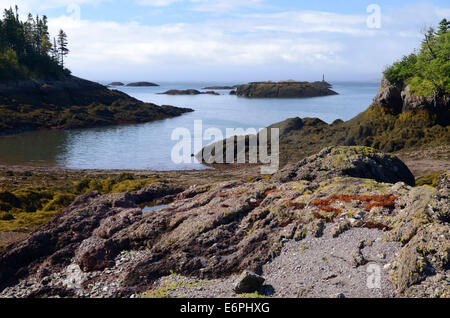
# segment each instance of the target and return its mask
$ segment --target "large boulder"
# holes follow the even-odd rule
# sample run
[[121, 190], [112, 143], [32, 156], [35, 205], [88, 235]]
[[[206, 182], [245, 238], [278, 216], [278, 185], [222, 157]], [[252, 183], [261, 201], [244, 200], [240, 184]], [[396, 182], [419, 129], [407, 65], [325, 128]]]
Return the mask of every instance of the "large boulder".
[[413, 175], [406, 165], [399, 159], [396, 156], [390, 155], [369, 147], [357, 146], [339, 146], [326, 148], [317, 154], [304, 159], [294, 165], [286, 167], [275, 175], [275, 179], [284, 182], [296, 180], [321, 181], [340, 176], [347, 176], [361, 178], [373, 179], [379, 182], [394, 183], [402, 181], [409, 185], [415, 185], [415, 179]]

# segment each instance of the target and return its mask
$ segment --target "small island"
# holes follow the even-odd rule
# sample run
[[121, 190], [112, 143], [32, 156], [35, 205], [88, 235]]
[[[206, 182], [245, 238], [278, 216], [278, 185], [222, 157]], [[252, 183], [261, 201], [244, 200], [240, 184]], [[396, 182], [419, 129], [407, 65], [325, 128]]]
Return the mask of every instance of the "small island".
[[212, 91], [203, 92], [193, 89], [187, 89], [185, 90], [169, 90], [165, 92], [161, 93], [158, 94], [162, 95], [220, 95], [219, 93]]
[[107, 85], [109, 86], [124, 86], [125, 84], [121, 82], [113, 82], [109, 84]]
[[259, 98], [293, 98], [314, 97], [323, 96], [335, 95], [339, 94], [330, 89], [331, 85], [325, 81], [312, 83], [308, 82], [286, 81], [272, 82], [268, 81], [266, 82], [252, 82], [248, 84], [237, 86], [236, 91], [232, 91], [230, 94], [242, 97]]
[[125, 86], [132, 87], [158, 87], [159, 85], [154, 83], [142, 81], [140, 82], [135, 82], [129, 83]]

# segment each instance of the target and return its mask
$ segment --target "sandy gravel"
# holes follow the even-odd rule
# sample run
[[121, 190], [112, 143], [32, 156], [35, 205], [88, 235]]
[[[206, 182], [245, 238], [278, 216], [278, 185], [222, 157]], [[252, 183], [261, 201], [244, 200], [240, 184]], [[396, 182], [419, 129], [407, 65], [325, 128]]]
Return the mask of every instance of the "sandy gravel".
[[[401, 247], [400, 243], [382, 241], [384, 233], [378, 230], [372, 230], [364, 228], [355, 228], [342, 234], [335, 239], [330, 235], [332, 225], [326, 228], [322, 237], [317, 238], [310, 235], [303, 240], [298, 242], [291, 240], [286, 242], [280, 255], [264, 266], [262, 276], [266, 279], [265, 284], [259, 293], [269, 297], [307, 298], [312, 297], [339, 297], [356, 298], [361, 297], [378, 298], [394, 297], [394, 291], [387, 274], [390, 264]], [[159, 297], [181, 297], [194, 298], [217, 297], [241, 297], [231, 291], [238, 276], [237, 274], [226, 279], [206, 280], [185, 277], [174, 274], [160, 279], [150, 293], [138, 296]], [[380, 269], [380, 288], [368, 288], [367, 283], [372, 274], [367, 271], [373, 268], [373, 264]], [[357, 267], [353, 267], [353, 255], [363, 240], [366, 246], [361, 249], [361, 254], [368, 263]]]

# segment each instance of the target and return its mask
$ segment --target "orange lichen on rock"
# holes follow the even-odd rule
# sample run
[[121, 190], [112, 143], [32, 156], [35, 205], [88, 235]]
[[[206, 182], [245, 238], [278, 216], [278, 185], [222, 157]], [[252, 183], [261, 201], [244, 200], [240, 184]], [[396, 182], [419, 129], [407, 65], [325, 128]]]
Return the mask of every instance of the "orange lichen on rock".
[[391, 209], [395, 208], [395, 202], [398, 198], [396, 196], [392, 195], [378, 195], [374, 196], [364, 196], [364, 198], [358, 200], [362, 201], [367, 202], [366, 206], [364, 207], [368, 210], [369, 210], [373, 207], [383, 207]]
[[273, 189], [271, 190], [267, 190], [265, 193], [265, 195], [266, 197], [272, 193], [277, 193], [282, 192], [278, 189]]
[[357, 201], [366, 202], [364, 208], [368, 210], [372, 209], [374, 207], [383, 207], [391, 209], [395, 208], [395, 202], [398, 198], [393, 195], [364, 195], [360, 196], [344, 195], [333, 195], [326, 199], [318, 199], [311, 201], [311, 204], [317, 206], [321, 210], [328, 212], [333, 212], [336, 216], [342, 213], [340, 209], [329, 206], [336, 202], [343, 202], [350, 203], [353, 201]]

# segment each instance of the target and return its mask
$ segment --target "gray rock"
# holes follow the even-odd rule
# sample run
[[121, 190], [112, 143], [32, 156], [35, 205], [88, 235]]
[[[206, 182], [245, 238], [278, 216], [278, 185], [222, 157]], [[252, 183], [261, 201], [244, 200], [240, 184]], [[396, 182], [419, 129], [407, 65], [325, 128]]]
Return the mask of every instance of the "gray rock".
[[240, 275], [240, 276], [238, 280], [236, 282], [234, 288], [233, 288], [235, 292], [239, 294], [246, 293], [251, 293], [256, 291], [261, 287], [265, 280], [264, 278], [250, 271], [246, 270]]

